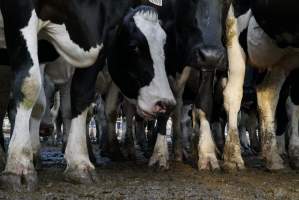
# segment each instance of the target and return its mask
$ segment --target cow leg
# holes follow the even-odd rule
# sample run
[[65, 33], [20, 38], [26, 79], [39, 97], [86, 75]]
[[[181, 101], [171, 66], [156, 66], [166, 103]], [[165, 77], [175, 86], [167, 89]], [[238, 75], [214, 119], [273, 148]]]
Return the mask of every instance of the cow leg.
[[183, 103], [183, 95], [184, 89], [191, 72], [191, 68], [189, 67], [185, 67], [182, 73], [179, 77], [176, 78], [175, 87], [174, 85], [175, 91], [176, 101], [177, 103], [173, 112], [172, 118], [173, 122], [173, 134], [174, 152], [175, 160], [178, 161], [182, 161], [183, 159], [182, 139], [181, 126], [181, 119]]
[[[127, 158], [131, 160], [136, 160], [136, 153], [134, 141], [133, 134], [133, 118], [135, 113], [136, 113], [134, 108], [133, 107], [129, 102], [125, 100], [124, 109], [124, 110], [126, 117], [126, 124], [127, 122], [126, 130], [125, 143], [127, 154]], [[136, 131], [135, 129], [135, 133], [136, 135]]]
[[186, 105], [188, 106], [183, 106], [182, 111], [181, 125], [182, 129], [182, 135], [183, 153], [185, 158], [189, 158], [189, 154], [188, 153], [190, 152], [191, 144], [192, 126], [191, 124], [192, 124], [191, 118], [189, 115], [189, 111], [191, 111], [192, 107], [191, 105]]
[[65, 152], [65, 158], [67, 162], [67, 167], [65, 171], [65, 175], [67, 180], [72, 182], [81, 183], [92, 183], [94, 180], [94, 167], [89, 158], [87, 146], [86, 135], [86, 125], [87, 109], [72, 120], [71, 125], [70, 133], [69, 135]]
[[247, 124], [247, 129], [249, 133], [250, 145], [251, 148], [255, 153], [260, 152], [260, 143], [256, 130], [257, 130], [257, 126], [258, 122], [256, 110], [254, 110], [249, 112], [249, 118]]
[[169, 170], [169, 155], [167, 139], [166, 132], [166, 128], [167, 122], [169, 118], [168, 116], [159, 116], [157, 120], [157, 125], [155, 131], [156, 133], [157, 131], [157, 137], [153, 153], [149, 161], [149, 165], [150, 167], [155, 165], [156, 163], [159, 167], [159, 168], [167, 170], [168, 168]]
[[1, 177], [2, 185], [8, 186], [9, 189], [20, 190], [24, 189], [31, 190], [35, 189], [37, 185], [37, 174], [34, 168], [33, 161], [33, 152], [31, 138], [29, 130], [29, 122], [33, 108], [38, 98], [42, 84], [39, 63], [37, 53], [37, 34], [38, 20], [35, 11], [30, 12], [31, 9], [23, 7], [21, 8], [15, 8], [23, 11], [27, 10], [28, 15], [24, 14], [21, 18], [16, 17], [10, 18], [10, 23], [20, 25], [19, 27], [13, 26], [8, 26], [5, 33], [9, 33], [6, 38], [11, 58], [11, 62], [12, 66], [15, 71], [14, 97], [16, 101], [17, 110], [13, 132], [9, 146], [6, 167]]
[[206, 114], [203, 110], [199, 109], [196, 110], [197, 114], [200, 121], [199, 137], [198, 150], [198, 169], [201, 170], [211, 170], [220, 169], [216, 155], [216, 146], [212, 137], [212, 134], [209, 121], [207, 119]]
[[299, 118], [299, 105], [295, 105], [289, 97], [287, 104], [288, 109], [291, 115], [289, 117], [290, 125], [289, 129], [290, 133], [290, 136], [288, 149], [290, 161], [291, 168], [292, 167], [298, 170], [299, 166], [299, 135], [298, 131], [299, 127], [298, 128]]
[[41, 147], [39, 134], [41, 121], [43, 116], [45, 112], [46, 104], [46, 98], [44, 89], [42, 86], [41, 91], [36, 103], [33, 108], [30, 120], [30, 124], [29, 126], [31, 138], [31, 142], [33, 153], [33, 161], [37, 170], [41, 168], [40, 149]]
[[239, 113], [239, 133], [241, 148], [243, 154], [248, 155], [246, 154], [251, 155], [252, 153], [248, 139], [246, 135], [247, 129], [248, 117], [248, 113], [247, 113], [242, 110]]
[[276, 137], [275, 114], [276, 108], [278, 101], [281, 88], [286, 78], [286, 74], [281, 70], [275, 68], [269, 71], [264, 80], [257, 88], [257, 95], [259, 115], [260, 120], [262, 155], [266, 161], [266, 167], [270, 170], [276, 170], [284, 168], [283, 161], [278, 153]]
[[64, 84], [59, 86], [60, 101], [59, 106], [60, 104], [60, 108], [63, 126], [63, 130], [58, 133], [61, 133], [57, 135], [57, 139], [60, 143], [63, 137], [64, 143], [66, 143], [66, 137], [67, 139], [70, 131], [70, 129], [72, 116], [71, 115], [72, 111], [71, 110], [71, 96], [70, 92], [71, 88], [71, 84], [72, 80], [71, 79], [66, 83]]
[[94, 166], [91, 162], [89, 158], [86, 140], [86, 121], [88, 109], [94, 98], [95, 92], [95, 87], [96, 77], [100, 69], [98, 63], [88, 68], [76, 69], [73, 79], [71, 89], [71, 100], [72, 118], [70, 131], [65, 152], [65, 158], [67, 163], [67, 167], [65, 171], [65, 176], [67, 180], [72, 182], [79, 183], [92, 183], [96, 181], [96, 175]]
[[1, 144], [0, 151], [0, 169], [1, 171], [4, 169], [5, 165], [5, 161], [6, 157], [5, 152], [5, 142], [3, 132], [3, 124], [6, 112], [7, 111], [10, 97], [11, 85], [12, 75], [12, 71], [10, 66], [0, 66], [0, 77], [1, 75], [0, 82], [1, 87], [0, 90], [0, 137], [0, 146]]
[[113, 82], [108, 91], [109, 91], [106, 98], [105, 107], [106, 114], [108, 122], [108, 129], [107, 142], [105, 142], [103, 150], [104, 155], [107, 154], [111, 159], [116, 160], [122, 160], [123, 156], [120, 149], [120, 145], [117, 138], [115, 128], [115, 124], [117, 116], [117, 106], [119, 93], [119, 89], [117, 87]]
[[212, 131], [215, 141], [214, 139], [217, 148], [220, 152], [222, 154], [223, 152], [225, 141], [224, 129], [225, 129], [222, 124], [222, 122], [218, 121], [217, 121], [212, 124]]
[[233, 10], [231, 6], [226, 22], [227, 28], [227, 48], [229, 64], [228, 79], [227, 84], [224, 90], [224, 106], [227, 114], [228, 120], [228, 136], [227, 134], [224, 150], [224, 167], [226, 170], [243, 169], [244, 167], [244, 162], [241, 156], [240, 144], [237, 121], [238, 119], [238, 113], [240, 109], [243, 92], [243, 88], [245, 73], [245, 56], [243, 51], [239, 43], [238, 37], [237, 20], [234, 16]]

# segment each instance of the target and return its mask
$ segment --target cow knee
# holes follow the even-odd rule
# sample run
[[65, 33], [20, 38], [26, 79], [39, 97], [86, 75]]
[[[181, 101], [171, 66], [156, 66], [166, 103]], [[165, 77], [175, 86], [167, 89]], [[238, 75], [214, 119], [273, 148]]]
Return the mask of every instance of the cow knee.
[[33, 108], [34, 105], [37, 100], [40, 93], [41, 87], [41, 77], [39, 76], [29, 76], [31, 77], [27, 77], [24, 79], [20, 89], [21, 97], [20, 101], [21, 105], [25, 107], [26, 109], [30, 109]]

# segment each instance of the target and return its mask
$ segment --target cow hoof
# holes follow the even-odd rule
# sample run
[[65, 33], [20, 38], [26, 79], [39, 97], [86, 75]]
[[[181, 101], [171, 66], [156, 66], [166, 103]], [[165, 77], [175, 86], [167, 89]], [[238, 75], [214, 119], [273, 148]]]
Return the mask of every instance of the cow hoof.
[[1, 185], [5, 187], [6, 189], [11, 190], [18, 192], [30, 191], [28, 192], [34, 191], [37, 189], [38, 181], [37, 174], [35, 171], [27, 174], [21, 174], [21, 175], [9, 172], [3, 172], [0, 178], [1, 184]]
[[266, 163], [266, 169], [270, 171], [275, 171], [284, 169], [285, 167], [283, 163], [283, 160], [279, 154], [275, 152], [268, 152], [266, 155], [265, 159]]
[[167, 141], [166, 137], [167, 136], [158, 134], [158, 135], [154, 149], [153, 153], [150, 159], [149, 164], [150, 167], [156, 165], [158, 165], [160, 169], [165, 169], [165, 170], [169, 169], [169, 157]]
[[205, 156], [199, 155], [198, 165], [198, 169], [204, 171], [216, 171], [220, 169], [218, 161], [215, 155], [214, 154], [212, 155], [207, 155]]
[[223, 157], [224, 159], [223, 167], [225, 171], [232, 171], [241, 170], [245, 169], [244, 162], [241, 155], [241, 151], [239, 137], [236, 130], [230, 130], [227, 137], [228, 137], [225, 144]]
[[167, 154], [162, 154], [156, 153], [154, 152], [149, 161], [149, 167], [157, 166], [159, 169], [164, 170], [168, 170], [169, 168], [169, 162], [168, 151]]
[[97, 182], [97, 175], [94, 168], [89, 166], [84, 167], [68, 168], [64, 173], [65, 179], [68, 183], [69, 182], [76, 184], [93, 184]]

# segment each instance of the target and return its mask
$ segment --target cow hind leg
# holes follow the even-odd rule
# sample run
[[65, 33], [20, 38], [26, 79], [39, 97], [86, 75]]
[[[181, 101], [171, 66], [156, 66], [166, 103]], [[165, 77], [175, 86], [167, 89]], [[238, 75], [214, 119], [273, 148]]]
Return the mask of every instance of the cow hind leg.
[[287, 75], [282, 71], [278, 69], [272, 69], [272, 71], [269, 71], [264, 80], [257, 88], [257, 98], [258, 102], [260, 123], [261, 128], [261, 137], [262, 155], [265, 159], [266, 163], [266, 168], [270, 170], [276, 170], [284, 168], [283, 161], [280, 156], [278, 152], [276, 137], [275, 120], [275, 112], [279, 97], [279, 93], [283, 83]]
[[67, 167], [65, 171], [65, 176], [66, 180], [71, 182], [78, 183], [91, 183], [96, 181], [95, 169], [89, 158], [86, 137], [86, 126], [87, 108], [86, 110], [73, 119], [72, 119], [70, 132], [69, 135], [65, 152], [65, 158], [67, 162]]
[[228, 120], [228, 133], [225, 144], [223, 157], [224, 159], [224, 169], [229, 170], [244, 169], [244, 162], [241, 156], [240, 143], [237, 123], [238, 113], [240, 109], [243, 92], [243, 88], [245, 73], [245, 56], [243, 51], [239, 44], [238, 37], [237, 20], [234, 16], [232, 7], [231, 6], [227, 20], [227, 35], [228, 39], [227, 44], [227, 48], [229, 64], [229, 72], [228, 81], [223, 93], [224, 95], [224, 106], [227, 114]]
[[218, 161], [216, 155], [216, 146], [212, 137], [212, 133], [211, 130], [210, 125], [206, 117], [206, 115], [200, 108], [196, 111], [200, 121], [199, 137], [198, 150], [198, 169], [201, 170], [215, 170], [220, 169]]
[[[28, 7], [29, 12], [20, 18], [16, 17], [10, 20], [10, 23], [19, 25], [21, 26], [8, 26], [6, 30], [9, 34], [14, 36], [13, 38], [14, 42], [8, 42], [8, 49], [10, 49], [12, 60], [11, 58], [11, 63], [15, 71], [14, 97], [16, 101], [17, 109], [16, 117], [13, 132], [9, 146], [6, 166], [4, 171], [1, 176], [2, 185], [6, 186], [10, 189], [17, 190], [34, 190], [37, 185], [37, 174], [34, 168], [33, 161], [33, 152], [31, 138], [29, 130], [29, 122], [33, 108], [38, 98], [41, 87], [41, 77], [37, 53], [37, 35], [38, 19], [34, 10], [31, 13]], [[24, 8], [22, 6], [23, 13], [26, 13]], [[7, 40], [12, 39], [8, 37]], [[19, 9], [14, 7], [13, 9]]]
[[94, 165], [91, 162], [89, 158], [86, 137], [86, 125], [88, 108], [92, 101], [95, 94], [94, 87], [99, 68], [95, 65], [88, 68], [81, 69], [77, 69], [73, 77], [71, 89], [71, 99], [72, 117], [70, 130], [65, 151], [65, 158], [67, 163], [67, 167], [65, 171], [65, 176], [66, 180], [72, 182], [76, 183], [89, 184], [96, 182], [97, 178]]

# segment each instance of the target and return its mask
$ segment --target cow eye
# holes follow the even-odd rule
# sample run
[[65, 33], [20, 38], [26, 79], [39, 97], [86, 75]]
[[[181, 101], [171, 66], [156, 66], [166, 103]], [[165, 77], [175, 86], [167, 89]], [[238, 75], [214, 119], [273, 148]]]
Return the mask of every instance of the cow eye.
[[134, 46], [132, 50], [133, 50], [134, 53], [139, 54], [140, 52], [140, 48], [138, 46]]

